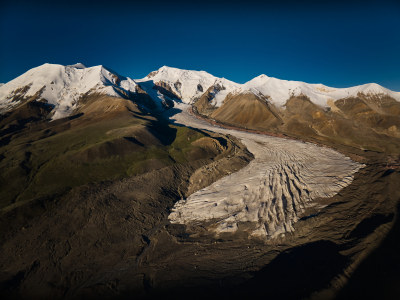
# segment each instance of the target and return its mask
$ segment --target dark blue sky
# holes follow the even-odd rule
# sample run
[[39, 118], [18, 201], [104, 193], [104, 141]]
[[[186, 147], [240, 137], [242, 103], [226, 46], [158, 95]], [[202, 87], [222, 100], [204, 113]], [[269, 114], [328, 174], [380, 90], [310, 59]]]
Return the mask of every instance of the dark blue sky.
[[164, 65], [188, 69], [204, 70], [214, 75], [243, 83], [262, 73], [282, 79], [297, 80], [313, 83], [319, 82], [332, 86], [343, 87], [370, 82], [376, 82], [393, 90], [400, 91], [400, 3], [381, 1], [354, 1], [350, 4], [339, 2], [330, 4], [325, 1], [223, 1], [216, 4], [211, 1], [153, 1], [133, 2], [111, 1], [82, 1], [64, 4], [41, 1], [0, 1], [0, 82], [7, 82], [31, 68], [46, 62], [64, 64], [81, 62], [88, 66], [103, 64], [123, 75], [135, 78], [140, 78]]

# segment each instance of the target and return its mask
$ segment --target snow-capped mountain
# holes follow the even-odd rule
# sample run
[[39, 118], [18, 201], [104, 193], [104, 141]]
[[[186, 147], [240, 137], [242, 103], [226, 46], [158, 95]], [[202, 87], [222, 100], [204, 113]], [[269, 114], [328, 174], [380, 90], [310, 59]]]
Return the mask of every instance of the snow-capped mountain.
[[328, 106], [328, 101], [331, 100], [335, 101], [339, 99], [358, 96], [359, 93], [366, 95], [387, 95], [399, 101], [400, 101], [400, 93], [392, 91], [374, 83], [365, 84], [348, 88], [335, 88], [320, 84], [309, 84], [304, 82], [283, 80], [267, 76], [263, 74], [249, 81], [242, 85], [242, 89], [254, 92], [255, 94], [260, 93], [265, 96], [268, 96], [271, 102], [277, 106], [283, 106], [291, 96], [305, 95], [314, 103], [321, 106]]
[[273, 104], [278, 107], [283, 107], [291, 96], [305, 95], [314, 103], [320, 106], [329, 107], [328, 100], [335, 101], [339, 99], [358, 96], [359, 93], [366, 95], [387, 95], [400, 102], [400, 92], [395, 92], [385, 88], [377, 84], [372, 83], [346, 88], [335, 88], [320, 84], [311, 84], [303, 82], [283, 80], [267, 76], [263, 74], [243, 84], [236, 83], [226, 79], [216, 77], [204, 71], [199, 71], [185, 70], [163, 66], [158, 70], [152, 72], [142, 79], [136, 79], [135, 81], [141, 84], [153, 98], [164, 99], [164, 95], [154, 92], [154, 85], [165, 88], [172, 93], [184, 103], [192, 103], [208, 90], [211, 96], [210, 104], [216, 107], [220, 107], [228, 94], [252, 93], [267, 99]]
[[259, 76], [243, 84], [236, 83], [226, 79], [216, 77], [204, 71], [185, 70], [164, 66], [141, 79], [134, 80], [120, 75], [102, 66], [86, 67], [82, 63], [66, 66], [54, 64], [46, 64], [32, 69], [11, 81], [0, 86], [0, 113], [10, 110], [28, 99], [35, 100], [44, 100], [49, 104], [54, 106], [52, 120], [69, 116], [77, 106], [82, 95], [99, 93], [117, 97], [128, 98], [138, 92], [149, 95], [159, 109], [171, 106], [172, 101], [181, 101], [185, 103], [192, 104], [203, 95], [207, 94], [207, 101], [211, 106], [216, 108], [221, 107], [229, 94], [234, 95], [252, 93], [261, 99], [265, 99], [276, 107], [284, 109], [287, 100], [292, 96], [305, 95], [314, 103], [323, 107], [331, 106], [329, 101], [352, 97], [357, 97], [360, 93], [366, 96], [381, 95], [387, 95], [400, 102], [400, 92], [395, 92], [373, 83], [346, 88], [334, 88], [321, 84], [310, 84], [303, 82], [282, 80], [264, 75]]
[[[185, 70], [163, 66], [159, 70], [151, 72], [151, 73], [142, 79], [134, 80], [142, 85], [150, 95], [154, 84], [155, 85], [167, 89], [184, 103], [191, 103], [198, 98], [211, 87], [216, 87], [214, 90], [214, 99], [216, 105], [221, 105], [227, 94], [234, 91], [239, 90], [241, 85], [226, 79], [216, 77], [204, 71], [199, 71]], [[159, 93], [157, 97], [161, 97]]]
[[15, 106], [25, 99], [34, 96], [38, 99], [42, 99], [47, 101], [47, 103], [54, 106], [52, 119], [58, 119], [70, 115], [75, 108], [80, 97], [87, 93], [98, 93], [118, 97], [127, 97], [136, 91], [136, 84], [132, 79], [121, 76], [107, 69], [101, 65], [87, 68], [83, 64], [80, 63], [66, 66], [54, 64], [45, 64], [30, 70], [18, 77], [0, 87], [0, 111], [6, 111]]

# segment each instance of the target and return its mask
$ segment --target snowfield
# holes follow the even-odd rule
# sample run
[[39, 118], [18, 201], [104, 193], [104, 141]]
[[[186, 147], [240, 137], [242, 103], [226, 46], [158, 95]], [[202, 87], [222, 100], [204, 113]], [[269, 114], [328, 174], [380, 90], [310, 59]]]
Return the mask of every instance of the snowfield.
[[332, 197], [343, 188], [351, 183], [354, 175], [363, 165], [355, 162], [349, 158], [331, 149], [308, 143], [233, 130], [226, 129], [211, 125], [190, 115], [187, 111], [188, 106], [181, 104], [177, 106], [183, 111], [171, 117], [175, 122], [183, 125], [232, 135], [240, 139], [253, 154], [255, 158], [244, 168], [235, 173], [225, 177], [205, 188], [176, 203], [169, 217], [170, 223], [187, 224], [214, 220], [212, 228], [216, 233], [229, 232], [236, 232], [239, 223], [250, 222], [254, 225], [250, 235], [272, 238], [284, 233], [293, 231], [295, 222], [299, 219], [306, 208], [315, 204], [313, 200], [322, 197]]

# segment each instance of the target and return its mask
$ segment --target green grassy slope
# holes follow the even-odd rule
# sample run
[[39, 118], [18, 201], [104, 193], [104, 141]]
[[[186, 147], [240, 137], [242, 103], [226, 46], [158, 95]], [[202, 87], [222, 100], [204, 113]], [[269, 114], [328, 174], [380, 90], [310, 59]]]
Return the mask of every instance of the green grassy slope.
[[[126, 100], [120, 101], [116, 110], [109, 114], [93, 113], [83, 110], [86, 114], [79, 117], [49, 122], [40, 118], [24, 122], [10, 131], [10, 123], [18, 123], [19, 119], [10, 119], [10, 115], [4, 117], [0, 122], [0, 170], [0, 208], [5, 211], [35, 199], [47, 198], [64, 193], [74, 187], [81, 185], [108, 180], [114, 180], [136, 175], [176, 163], [182, 163], [198, 159], [210, 158], [216, 155], [215, 150], [191, 144], [200, 138], [205, 137], [204, 133], [187, 128], [170, 125], [165, 121], [157, 119], [142, 112]], [[22, 110], [28, 107], [23, 107], [13, 114], [20, 116]]]

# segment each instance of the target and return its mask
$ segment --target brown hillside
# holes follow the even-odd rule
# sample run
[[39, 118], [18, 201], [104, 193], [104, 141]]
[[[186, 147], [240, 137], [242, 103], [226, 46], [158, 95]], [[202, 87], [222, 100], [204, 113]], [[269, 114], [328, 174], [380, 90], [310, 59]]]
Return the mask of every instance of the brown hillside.
[[360, 94], [359, 97], [342, 99], [330, 103], [331, 109], [327, 109], [312, 103], [308, 97], [302, 95], [289, 98], [284, 109], [279, 110], [267, 101], [261, 99], [253, 94], [247, 93], [238, 95], [229, 95], [222, 106], [215, 110], [209, 105], [206, 93], [195, 105], [198, 112], [224, 124], [275, 133], [281, 133], [305, 140], [320, 141], [331, 145], [340, 144], [355, 147], [361, 149], [392, 153], [400, 153], [400, 103], [387, 96], [367, 96]]
[[379, 134], [392, 136], [397, 138], [400, 137], [400, 103], [389, 97], [376, 98], [367, 98], [362, 96], [357, 98], [353, 98], [341, 99], [335, 102], [336, 105], [348, 118], [353, 120], [355, 124], [363, 127], [367, 127], [372, 129]]
[[272, 110], [268, 103], [251, 93], [246, 94], [230, 95], [229, 94], [223, 105], [213, 112], [211, 113], [210, 117], [228, 124], [251, 128], [259, 130], [265, 128], [276, 128], [281, 122], [280, 117]]

